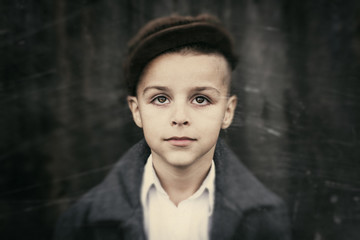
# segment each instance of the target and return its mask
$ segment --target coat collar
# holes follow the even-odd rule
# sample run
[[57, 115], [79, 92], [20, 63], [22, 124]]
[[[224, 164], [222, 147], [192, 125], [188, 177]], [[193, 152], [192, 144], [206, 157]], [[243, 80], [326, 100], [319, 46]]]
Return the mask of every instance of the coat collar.
[[215, 206], [212, 225], [211, 239], [231, 239], [237, 229], [239, 223], [247, 211], [273, 205], [274, 203], [282, 201], [277, 196], [265, 188], [245, 166], [241, 162], [233, 152], [229, 148], [224, 141], [219, 140], [215, 151], [214, 158], [216, 169], [216, 175], [215, 186], [216, 184]]
[[126, 221], [133, 218], [135, 215], [139, 214], [139, 208], [141, 211], [140, 194], [141, 184], [144, 167], [147, 158], [150, 154], [150, 150], [145, 141], [143, 139], [126, 152], [124, 156], [119, 160], [101, 184], [99, 185], [89, 193], [90, 200], [92, 203], [89, 215], [89, 222], [110, 221]]
[[[280, 201], [277, 197], [265, 188], [246, 168], [222, 140], [219, 140], [216, 147], [214, 158], [216, 168], [215, 191], [215, 205], [211, 235], [213, 239], [220, 239], [225, 237], [224, 233], [230, 234], [236, 229], [236, 225], [243, 215], [247, 210], [273, 204], [275, 202]], [[146, 140], [142, 140], [132, 147], [118, 162], [102, 183], [95, 188], [85, 197], [91, 204], [88, 221], [93, 223], [98, 222], [117, 221], [123, 223], [131, 228], [141, 230], [142, 228], [142, 209], [140, 199], [140, 192], [144, 166], [148, 157], [150, 154], [150, 150], [145, 141]], [[220, 224], [222, 229], [215, 227]]]

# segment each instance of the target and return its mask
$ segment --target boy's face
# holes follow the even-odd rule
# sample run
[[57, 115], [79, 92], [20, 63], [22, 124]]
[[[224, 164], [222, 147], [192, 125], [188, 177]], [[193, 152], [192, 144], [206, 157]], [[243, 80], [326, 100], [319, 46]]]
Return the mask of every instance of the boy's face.
[[162, 55], [151, 61], [144, 71], [137, 88], [137, 96], [129, 96], [128, 101], [135, 123], [143, 129], [144, 135], [153, 155], [153, 161], [159, 161], [163, 164], [174, 167], [181, 168], [198, 164], [212, 159], [219, 134], [221, 128], [225, 129], [231, 124], [236, 104], [236, 96], [228, 97], [228, 91], [230, 79], [230, 70], [224, 57], [217, 55], [171, 53]]

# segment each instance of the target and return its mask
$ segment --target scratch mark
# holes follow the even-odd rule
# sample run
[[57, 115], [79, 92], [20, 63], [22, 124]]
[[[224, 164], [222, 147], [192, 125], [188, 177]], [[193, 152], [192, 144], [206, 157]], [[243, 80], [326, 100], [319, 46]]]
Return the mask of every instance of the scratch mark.
[[267, 132], [268, 133], [275, 136], [280, 137], [282, 134], [279, 132], [273, 129], [269, 128], [265, 128], [265, 129]]
[[245, 90], [246, 92], [255, 93], [260, 93], [260, 90], [257, 88], [255, 88], [247, 86], [246, 88], [245, 86]]
[[356, 192], [360, 192], [360, 188], [358, 188], [351, 186], [347, 184], [337, 182], [329, 181], [325, 181], [325, 185], [329, 187], [340, 189], [352, 191]]
[[67, 176], [66, 177], [54, 180], [49, 183], [40, 184], [36, 184], [24, 187], [25, 188], [20, 188], [6, 192], [0, 194], [1, 197], [25, 191], [27, 191], [44, 186], [51, 184], [55, 184], [68, 180], [72, 180], [83, 177], [85, 176], [94, 174], [100, 172], [107, 171], [113, 167], [114, 165], [115, 164], [111, 164], [105, 166], [93, 169], [87, 170], [89, 171], [84, 171], [73, 175]]

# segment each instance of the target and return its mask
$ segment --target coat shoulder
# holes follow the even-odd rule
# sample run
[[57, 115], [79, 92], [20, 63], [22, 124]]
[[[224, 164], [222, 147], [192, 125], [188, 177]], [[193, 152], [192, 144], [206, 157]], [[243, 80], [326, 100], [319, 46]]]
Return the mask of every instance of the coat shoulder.
[[145, 161], [149, 154], [149, 150], [144, 140], [142, 140], [127, 151], [119, 161], [117, 161], [103, 181], [89, 191], [81, 197], [67, 210], [60, 216], [56, 226], [55, 235], [55, 240], [66, 239], [92, 239], [93, 234], [90, 233], [96, 229], [108, 228], [112, 226], [117, 229], [122, 223], [124, 225], [138, 217], [140, 204], [139, 197], [139, 193], [142, 177], [143, 166]]
[[227, 229], [227, 235], [222, 231], [213, 230], [213, 237], [219, 239], [232, 239], [235, 235], [235, 239], [256, 240], [265, 239], [290, 240], [290, 223], [286, 206], [283, 200], [261, 183], [242, 163], [239, 159], [225, 143], [224, 141], [219, 141], [216, 149], [214, 158], [216, 166], [216, 201], [217, 211], [215, 210], [214, 220], [215, 228]]

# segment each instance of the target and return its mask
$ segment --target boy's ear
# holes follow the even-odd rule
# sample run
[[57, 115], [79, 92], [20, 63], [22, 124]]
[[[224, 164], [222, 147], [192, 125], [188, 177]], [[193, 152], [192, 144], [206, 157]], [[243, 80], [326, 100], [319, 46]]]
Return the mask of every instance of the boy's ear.
[[235, 110], [236, 108], [237, 102], [237, 98], [234, 94], [233, 96], [230, 96], [227, 102], [227, 105], [223, 121], [222, 125], [222, 129], [226, 129], [227, 128], [231, 125], [234, 115]]
[[133, 119], [135, 123], [138, 127], [142, 128], [142, 122], [140, 113], [139, 109], [138, 100], [136, 96], [128, 96], [127, 99], [128, 105], [132, 113]]

